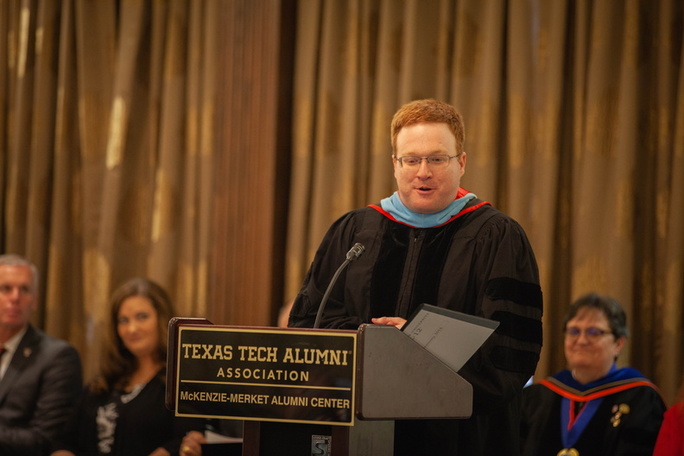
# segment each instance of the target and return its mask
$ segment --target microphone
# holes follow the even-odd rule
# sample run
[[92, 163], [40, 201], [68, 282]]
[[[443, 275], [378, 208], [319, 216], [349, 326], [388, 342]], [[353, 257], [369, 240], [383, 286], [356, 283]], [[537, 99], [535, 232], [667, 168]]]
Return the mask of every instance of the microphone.
[[319, 307], [313, 327], [319, 329], [324, 309], [332, 289], [338, 278], [338, 277], [343, 270], [350, 262], [361, 256], [365, 249], [364, 245], [360, 243], [355, 243], [352, 247], [346, 254], [346, 260], [342, 263], [333, 276], [325, 292]]
[[355, 243], [352, 247], [347, 253], [346, 256], [346, 260], [351, 261], [361, 256], [362, 253], [364, 252], [365, 248], [361, 243]]

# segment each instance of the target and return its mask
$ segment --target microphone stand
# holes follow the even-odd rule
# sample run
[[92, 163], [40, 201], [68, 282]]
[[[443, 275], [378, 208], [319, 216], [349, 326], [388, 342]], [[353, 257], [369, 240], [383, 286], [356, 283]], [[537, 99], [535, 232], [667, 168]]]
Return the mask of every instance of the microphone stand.
[[365, 248], [362, 244], [357, 243], [347, 252], [345, 261], [340, 266], [335, 273], [328, 286], [321, 301], [314, 323], [313, 328], [319, 328], [321, 322], [324, 309], [332, 289], [340, 274], [350, 262], [357, 258], [364, 252]]

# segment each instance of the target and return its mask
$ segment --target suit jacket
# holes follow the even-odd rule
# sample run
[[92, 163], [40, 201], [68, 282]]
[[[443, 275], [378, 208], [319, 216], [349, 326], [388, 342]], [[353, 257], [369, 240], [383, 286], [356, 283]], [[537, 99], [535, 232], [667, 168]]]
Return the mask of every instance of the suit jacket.
[[27, 332], [21, 340], [5, 374], [0, 382], [0, 455], [6, 456], [25, 455], [46, 455], [50, 453], [52, 443], [61, 431], [82, 388], [82, 374], [80, 358], [76, 349], [64, 341], [49, 336], [30, 325]]

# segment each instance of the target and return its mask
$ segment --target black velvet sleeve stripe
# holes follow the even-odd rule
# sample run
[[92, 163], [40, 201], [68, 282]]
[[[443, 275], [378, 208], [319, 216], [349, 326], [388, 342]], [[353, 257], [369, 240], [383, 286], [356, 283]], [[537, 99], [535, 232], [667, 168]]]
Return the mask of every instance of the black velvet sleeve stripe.
[[523, 373], [531, 375], [534, 373], [539, 359], [539, 354], [527, 351], [517, 350], [506, 347], [495, 347], [492, 353], [492, 360], [494, 365], [500, 369], [512, 372]]
[[529, 343], [542, 344], [543, 331], [542, 330], [542, 324], [540, 320], [532, 319], [510, 313], [511, 312], [497, 311], [491, 317], [491, 319], [501, 322], [496, 331], [499, 334]]
[[534, 307], [541, 310], [542, 308], [542, 295], [540, 286], [538, 284], [522, 282], [512, 278], [505, 278], [496, 278], [489, 281], [487, 285], [486, 293], [489, 298], [494, 301], [499, 300], [509, 300], [521, 305]]

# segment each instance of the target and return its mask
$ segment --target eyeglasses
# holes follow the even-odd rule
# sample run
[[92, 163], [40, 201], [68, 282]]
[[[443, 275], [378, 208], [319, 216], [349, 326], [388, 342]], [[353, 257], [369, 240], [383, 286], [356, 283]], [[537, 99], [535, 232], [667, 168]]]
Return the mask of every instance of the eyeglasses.
[[566, 337], [573, 338], [578, 338], [583, 332], [588, 340], [594, 341], [607, 334], [612, 334], [612, 331], [608, 330], [604, 330], [599, 328], [594, 327], [590, 327], [583, 330], [579, 328], [575, 327], [569, 327], [565, 329], [565, 333]]
[[399, 166], [414, 167], [419, 167], [422, 161], [425, 160], [429, 166], [430, 165], [437, 167], [444, 167], [449, 163], [451, 159], [459, 157], [462, 153], [451, 156], [447, 155], [434, 155], [426, 157], [422, 157], [414, 156], [409, 155], [400, 157], [392, 157], [401, 164]]

